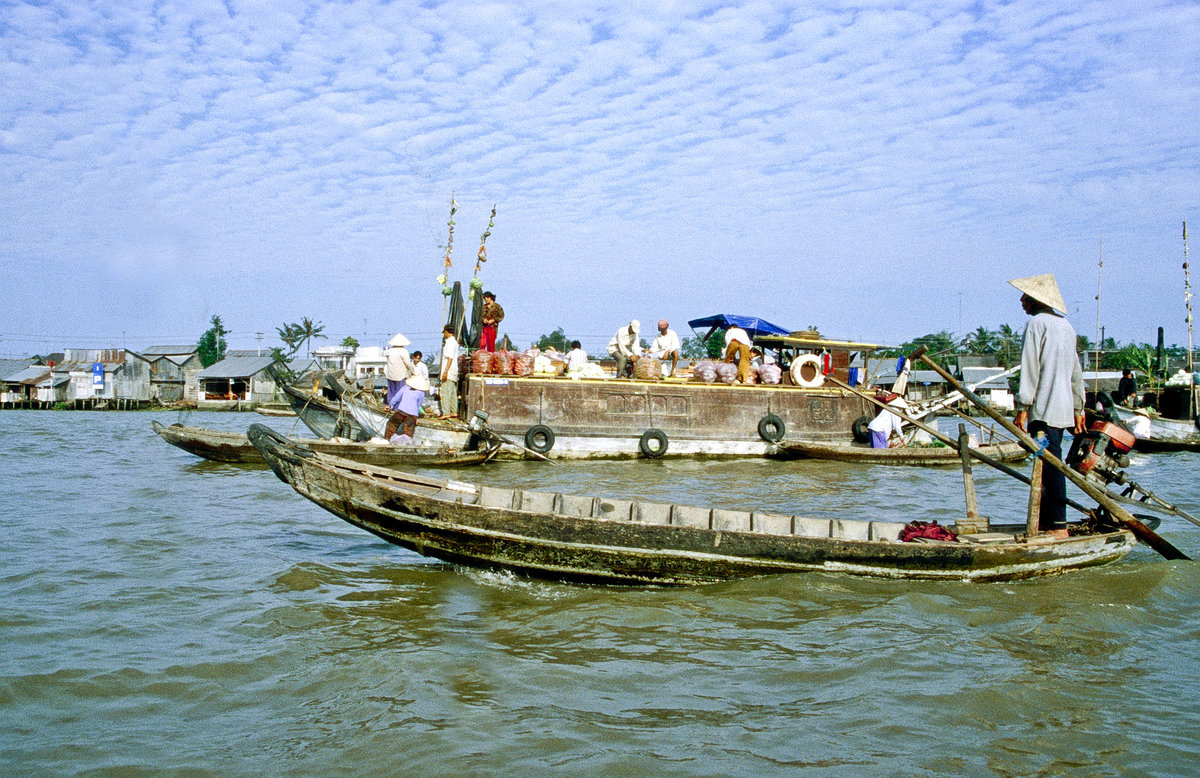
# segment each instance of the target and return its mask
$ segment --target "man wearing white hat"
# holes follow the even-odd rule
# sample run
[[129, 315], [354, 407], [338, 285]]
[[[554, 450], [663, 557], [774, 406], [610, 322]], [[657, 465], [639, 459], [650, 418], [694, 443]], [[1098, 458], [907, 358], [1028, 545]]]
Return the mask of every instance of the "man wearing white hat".
[[[1014, 423], [1019, 428], [1034, 434], [1044, 431], [1047, 441], [1046, 450], [1061, 460], [1063, 430], [1070, 429], [1077, 434], [1084, 431], [1084, 389], [1075, 331], [1065, 318], [1066, 306], [1052, 273], [1009, 280], [1022, 293], [1021, 302], [1025, 312], [1031, 316], [1023, 336], [1021, 371]], [[1066, 537], [1066, 477], [1055, 468], [1047, 468], [1043, 474], [1040, 529], [1054, 536]]]
[[632, 373], [632, 365], [642, 353], [639, 339], [640, 325], [639, 320], [631, 320], [629, 324], [620, 328], [615, 334], [608, 345], [607, 352], [616, 360], [616, 374], [617, 378], [626, 377]]
[[411, 343], [402, 333], [397, 333], [388, 342], [389, 347], [385, 353], [385, 361], [384, 374], [387, 381], [386, 403], [389, 408], [395, 409], [399, 401], [400, 393], [406, 382], [416, 371], [410, 355], [405, 347]]

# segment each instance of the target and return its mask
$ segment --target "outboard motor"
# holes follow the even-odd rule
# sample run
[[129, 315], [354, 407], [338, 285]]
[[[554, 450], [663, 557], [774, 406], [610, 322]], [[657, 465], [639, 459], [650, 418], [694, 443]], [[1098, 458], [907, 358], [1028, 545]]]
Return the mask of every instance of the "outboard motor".
[[1112, 421], [1096, 420], [1091, 423], [1086, 432], [1076, 435], [1066, 460], [1068, 465], [1087, 478], [1102, 485], [1111, 483], [1124, 484], [1127, 480], [1121, 469], [1129, 466], [1128, 452], [1133, 448], [1135, 437], [1130, 431]]

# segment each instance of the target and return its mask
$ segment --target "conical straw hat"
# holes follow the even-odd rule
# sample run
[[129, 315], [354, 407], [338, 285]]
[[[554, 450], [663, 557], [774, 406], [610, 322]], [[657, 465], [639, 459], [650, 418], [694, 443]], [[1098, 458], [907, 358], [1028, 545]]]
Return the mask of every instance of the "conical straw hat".
[[388, 343], [390, 346], [403, 347], [410, 345], [410, 340], [401, 333], [397, 333], [390, 339]]
[[1066, 305], [1052, 273], [1014, 279], [1008, 282], [1023, 293], [1036, 300], [1065, 315], [1067, 314]]

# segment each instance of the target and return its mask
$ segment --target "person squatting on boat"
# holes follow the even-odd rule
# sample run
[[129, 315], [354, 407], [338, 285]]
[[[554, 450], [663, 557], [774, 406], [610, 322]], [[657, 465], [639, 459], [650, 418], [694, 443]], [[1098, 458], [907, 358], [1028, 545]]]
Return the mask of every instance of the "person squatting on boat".
[[443, 329], [442, 355], [439, 370], [439, 409], [442, 416], [446, 417], [457, 416], [458, 410], [459, 346], [454, 334], [454, 327], [448, 324]]
[[669, 323], [665, 318], [658, 321], [659, 335], [655, 338], [650, 347], [650, 354], [664, 362], [670, 359], [670, 366], [669, 377], [673, 377], [680, 357], [681, 344], [677, 333], [669, 328]]
[[731, 327], [726, 331], [725, 338], [726, 347], [724, 361], [728, 363], [733, 363], [736, 355], [738, 367], [737, 381], [744, 384], [748, 380], [751, 360], [751, 350], [754, 345], [745, 330], [739, 327]]
[[616, 378], [632, 376], [633, 364], [642, 353], [639, 338], [640, 322], [632, 319], [627, 326], [623, 326], [615, 333], [607, 347], [608, 354], [616, 360]]
[[[1014, 279], [1008, 282], [1022, 293], [1020, 300], [1023, 308], [1030, 317], [1023, 338], [1019, 387], [1015, 403], [1017, 411], [1014, 422], [1017, 427], [1034, 435], [1044, 433], [1047, 442], [1045, 450], [1061, 460], [1063, 431], [1069, 428], [1077, 435], [1085, 430], [1084, 411], [1085, 393], [1075, 331], [1065, 317], [1066, 306], [1052, 273]], [[1066, 478], [1058, 469], [1048, 467], [1043, 470], [1039, 530], [1055, 537], [1067, 537], [1066, 518]]]
[[497, 303], [495, 294], [489, 290], [483, 293], [482, 327], [480, 341], [480, 349], [489, 352], [495, 352], [497, 332], [497, 327], [504, 317], [503, 308]]
[[388, 342], [389, 347], [385, 353], [385, 360], [384, 373], [387, 383], [385, 402], [389, 408], [396, 409], [400, 393], [407, 380], [415, 371], [415, 366], [409, 353], [405, 347], [410, 344], [409, 339], [400, 333], [396, 333]]
[[[895, 446], [899, 447], [904, 445], [902, 434], [902, 421], [900, 417], [885, 408], [880, 410], [879, 414], [867, 425], [870, 432], [871, 444], [872, 449], [882, 449], [893, 447], [891, 439], [894, 434], [899, 439]], [[899, 394], [892, 392], [885, 392], [882, 399], [885, 404], [903, 412], [907, 412], [909, 407], [905, 399]]]
[[1137, 407], [1137, 384], [1132, 371], [1129, 367], [1122, 370], [1122, 377], [1119, 382], [1117, 392], [1113, 397], [1114, 403], [1126, 405], [1133, 407]]
[[588, 364], [588, 357], [586, 353], [583, 349], [580, 341], [576, 340], [571, 342], [571, 349], [567, 355], [565, 370], [567, 374], [584, 370]]
[[416, 424], [422, 403], [429, 388], [429, 382], [419, 373], [413, 373], [399, 392], [395, 412], [386, 424], [384, 437], [393, 445], [412, 445], [415, 433]]

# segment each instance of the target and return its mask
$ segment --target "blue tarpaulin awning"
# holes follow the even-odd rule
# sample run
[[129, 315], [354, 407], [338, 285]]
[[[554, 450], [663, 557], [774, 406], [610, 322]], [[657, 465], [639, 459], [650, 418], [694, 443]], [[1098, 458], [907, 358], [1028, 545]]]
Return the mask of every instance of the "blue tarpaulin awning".
[[705, 340], [716, 328], [725, 329], [736, 327], [743, 328], [752, 339], [760, 335], [788, 335], [790, 331], [758, 317], [726, 314], [715, 315], [688, 321], [688, 325], [699, 334], [702, 329], [709, 330], [700, 336]]

